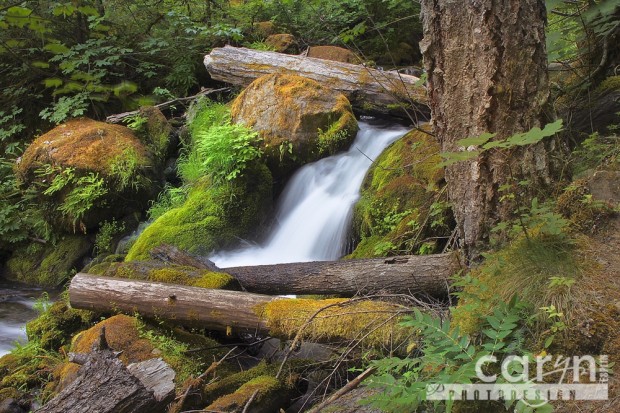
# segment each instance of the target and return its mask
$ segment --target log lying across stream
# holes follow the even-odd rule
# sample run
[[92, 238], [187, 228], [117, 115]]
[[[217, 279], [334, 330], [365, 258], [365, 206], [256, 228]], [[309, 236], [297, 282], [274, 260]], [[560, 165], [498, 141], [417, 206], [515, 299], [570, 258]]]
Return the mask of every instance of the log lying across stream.
[[[461, 269], [461, 257], [458, 252], [429, 255], [411, 255], [382, 258], [308, 262], [236, 267], [220, 269], [235, 277], [246, 291], [255, 293], [277, 295], [295, 294], [300, 295], [326, 294], [348, 297], [356, 295], [380, 292], [395, 294], [401, 293], [425, 295], [435, 297], [442, 297], [448, 294], [451, 277]], [[174, 264], [216, 271], [220, 271], [213, 263], [201, 257], [196, 257], [169, 245], [161, 245], [153, 250], [151, 256], [165, 264]]]
[[426, 90], [416, 77], [395, 72], [377, 70], [365, 66], [294, 55], [227, 46], [213, 49], [210, 54], [205, 56], [204, 63], [212, 78], [235, 85], [246, 86], [258, 77], [276, 72], [291, 73], [309, 78], [344, 94], [354, 106], [367, 112], [386, 113], [394, 113], [399, 104], [408, 107], [415, 106], [427, 112], [426, 104], [427, 100]]

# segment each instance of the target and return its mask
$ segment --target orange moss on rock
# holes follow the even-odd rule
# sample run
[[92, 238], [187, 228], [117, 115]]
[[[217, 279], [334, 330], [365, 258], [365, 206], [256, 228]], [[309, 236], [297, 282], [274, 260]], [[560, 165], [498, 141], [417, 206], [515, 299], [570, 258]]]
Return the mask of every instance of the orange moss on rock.
[[121, 156], [128, 150], [134, 151], [142, 165], [148, 166], [151, 162], [146, 148], [136, 137], [132, 131], [126, 127], [97, 121], [85, 118], [68, 121], [35, 139], [27, 148], [16, 167], [19, 177], [27, 183], [33, 176], [34, 170], [45, 165], [59, 166], [65, 168], [73, 167], [78, 170], [95, 171], [107, 176], [110, 172], [110, 165], [117, 157]]
[[309, 57], [341, 62], [355, 64], [360, 64], [362, 61], [362, 59], [350, 50], [341, 47], [335, 46], [313, 46], [309, 48], [307, 56]]
[[299, 46], [294, 36], [290, 34], [273, 34], [268, 36], [265, 40], [265, 44], [266, 44], [274, 49], [274, 51], [282, 53], [295, 54], [299, 52]]
[[273, 172], [286, 173], [305, 163], [316, 160], [323, 156], [344, 148], [353, 140], [358, 130], [358, 126], [349, 101], [345, 96], [326, 87], [311, 79], [291, 74], [272, 74], [260, 77], [253, 82], [236, 98], [231, 107], [231, 118], [236, 123], [240, 123], [257, 131], [263, 140], [263, 148], [268, 165]]
[[146, 339], [140, 337], [136, 318], [125, 315], [116, 315], [105, 320], [77, 335], [72, 344], [71, 351], [77, 353], [89, 353], [92, 349], [93, 345], [99, 339], [101, 328], [105, 326], [106, 330], [106, 339], [110, 348], [116, 351], [122, 351], [119, 358], [124, 364], [128, 364], [147, 360], [155, 357], [154, 351], [155, 347]]

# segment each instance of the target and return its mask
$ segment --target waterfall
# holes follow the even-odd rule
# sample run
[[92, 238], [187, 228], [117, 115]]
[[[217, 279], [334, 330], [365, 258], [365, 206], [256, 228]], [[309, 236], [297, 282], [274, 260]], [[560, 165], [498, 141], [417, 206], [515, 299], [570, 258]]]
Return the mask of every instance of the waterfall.
[[250, 245], [237, 250], [217, 253], [210, 258], [221, 268], [236, 266], [257, 265], [282, 263], [333, 260], [340, 258], [344, 253], [353, 207], [358, 199], [363, 180], [374, 159], [378, 157], [385, 148], [408, 131], [402, 127], [379, 127], [360, 121], [360, 130], [349, 150], [304, 166], [296, 172], [282, 193], [276, 213], [276, 222], [267, 237], [265, 242], [260, 245]]

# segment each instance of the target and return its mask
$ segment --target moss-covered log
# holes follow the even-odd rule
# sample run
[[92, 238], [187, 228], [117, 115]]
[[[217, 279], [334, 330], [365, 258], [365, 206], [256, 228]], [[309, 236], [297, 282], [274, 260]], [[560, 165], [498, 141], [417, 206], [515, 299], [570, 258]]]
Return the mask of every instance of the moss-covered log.
[[366, 112], [389, 113], [401, 105], [415, 105], [426, 111], [426, 89], [418, 84], [419, 79], [413, 76], [373, 69], [364, 66], [301, 56], [286, 55], [281, 53], [238, 48], [228, 46], [223, 48], [215, 48], [205, 58], [204, 63], [212, 78], [236, 85], [248, 86], [255, 79], [267, 74], [278, 73], [290, 73], [309, 78], [344, 94], [353, 106]]
[[409, 332], [398, 326], [399, 317], [408, 310], [396, 304], [381, 301], [337, 299], [322, 300], [294, 299], [234, 291], [218, 290], [161, 283], [113, 278], [80, 273], [73, 278], [69, 290], [69, 299], [72, 307], [106, 312], [115, 311], [138, 313], [146, 317], [172, 320], [177, 324], [237, 333], [265, 333], [282, 338], [291, 338], [301, 331], [301, 338], [319, 341], [336, 341], [359, 340], [370, 346], [381, 346], [405, 339]]

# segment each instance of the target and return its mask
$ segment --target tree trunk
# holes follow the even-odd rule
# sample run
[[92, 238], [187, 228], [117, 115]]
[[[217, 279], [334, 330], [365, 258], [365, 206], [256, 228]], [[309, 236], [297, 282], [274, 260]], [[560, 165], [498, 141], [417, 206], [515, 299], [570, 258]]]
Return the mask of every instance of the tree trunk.
[[[549, 94], [545, 42], [545, 6], [542, 0], [505, 1], [497, 0], [461, 1], [445, 0], [422, 0], [422, 16], [425, 36], [421, 46], [428, 75], [428, 88], [434, 131], [445, 153], [463, 150], [456, 142], [460, 139], [477, 136], [485, 132], [496, 133], [495, 141], [545, 124], [548, 119], [548, 98]], [[554, 142], [543, 142], [523, 149], [489, 150], [472, 160], [459, 162], [446, 168], [446, 178], [460, 234], [469, 253], [488, 238], [490, 229], [498, 222], [511, 218], [515, 202], [500, 202], [500, 197], [512, 193], [521, 206], [528, 206], [535, 191], [551, 183], [553, 174], [550, 152], [555, 149]], [[510, 191], [503, 191], [506, 184], [510, 186]], [[527, 181], [527, 185], [519, 185], [519, 181]]]
[[221, 270], [208, 260], [190, 255], [171, 245], [161, 245], [153, 250], [151, 254], [154, 258], [167, 263], [225, 272], [236, 278], [245, 290], [255, 293], [277, 295], [295, 294], [300, 295], [326, 294], [344, 296], [351, 296], [376, 292], [420, 294], [436, 297], [446, 296], [449, 290], [450, 278], [460, 270], [460, 256], [456, 253], [417, 256], [413, 255], [386, 258], [278, 264], [225, 268]]
[[312, 79], [344, 94], [353, 106], [366, 112], [387, 113], [403, 113], [397, 109], [399, 105], [407, 107], [415, 106], [426, 112], [426, 91], [423, 86], [415, 84], [419, 79], [413, 76], [372, 69], [364, 66], [293, 55], [225, 46], [227, 47], [213, 49], [210, 54], [205, 56], [204, 63], [212, 78], [236, 85], [246, 86], [260, 76], [277, 72], [286, 72]]
[[122, 413], [163, 412], [174, 396], [174, 372], [162, 359], [152, 359], [125, 367], [115, 354], [105, 345], [105, 328], [102, 329], [99, 346], [88, 354], [70, 354], [70, 360], [82, 365], [75, 381], [42, 407], [36, 413]]

